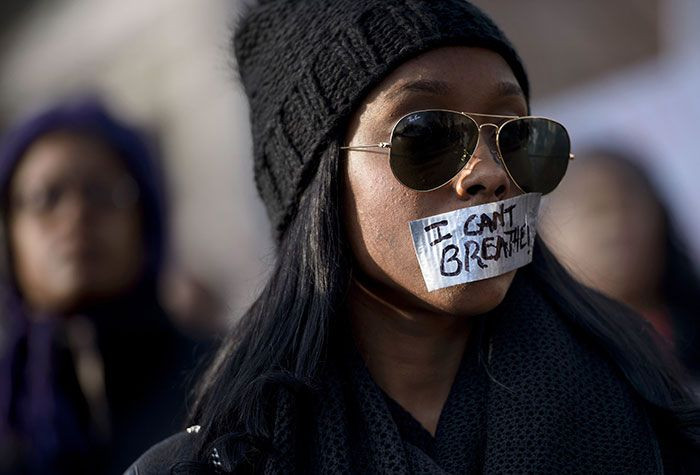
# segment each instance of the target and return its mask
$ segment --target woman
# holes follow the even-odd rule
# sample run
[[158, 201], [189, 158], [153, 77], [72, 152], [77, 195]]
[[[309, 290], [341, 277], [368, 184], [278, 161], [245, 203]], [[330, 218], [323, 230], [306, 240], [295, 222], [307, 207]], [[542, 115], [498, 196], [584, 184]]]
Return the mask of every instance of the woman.
[[154, 157], [141, 133], [112, 117], [97, 100], [83, 99], [56, 105], [19, 124], [5, 139], [0, 150], [0, 178], [5, 262], [0, 313], [0, 469], [1, 473], [118, 473], [141, 451], [176, 428], [173, 422], [183, 407], [184, 387], [179, 379], [190, 344], [173, 328], [158, 301], [157, 285], [164, 249], [164, 221], [162, 185]]
[[[549, 192], [562, 177], [568, 158], [568, 138], [557, 123], [511, 119], [528, 114], [528, 80], [518, 57], [499, 29], [480, 11], [462, 0], [426, 1], [370, 0], [288, 1], [266, 1], [246, 12], [233, 41], [241, 77], [251, 104], [256, 180], [278, 238], [278, 263], [267, 286], [222, 348], [204, 381], [192, 421], [197, 425], [153, 448], [132, 467], [132, 473], [522, 473], [655, 473], [688, 470], [698, 446], [698, 411], [678, 377], [655, 352], [648, 328], [613, 304], [576, 285], [539, 242], [532, 264], [515, 271], [504, 267], [492, 278], [428, 292], [415, 254], [408, 223], [461, 209], [476, 210], [522, 201], [522, 191]], [[526, 147], [561, 143], [550, 168]]]
[[[700, 378], [700, 305], [697, 296], [700, 291], [700, 280], [662, 195], [658, 191], [647, 172], [627, 154], [611, 149], [591, 150], [577, 162], [552, 198], [542, 232], [555, 253], [576, 278], [586, 285], [628, 305], [650, 322], [670, 348], [674, 349], [685, 367], [697, 382]], [[600, 230], [593, 236], [584, 236], [581, 230], [587, 228]]]

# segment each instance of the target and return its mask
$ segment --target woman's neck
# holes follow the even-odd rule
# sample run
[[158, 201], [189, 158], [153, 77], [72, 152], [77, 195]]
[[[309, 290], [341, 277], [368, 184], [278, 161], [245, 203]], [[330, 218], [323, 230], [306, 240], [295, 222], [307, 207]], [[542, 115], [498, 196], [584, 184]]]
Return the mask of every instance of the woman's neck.
[[469, 321], [414, 308], [410, 308], [391, 302], [359, 282], [352, 281], [349, 299], [349, 312], [356, 344], [374, 380], [385, 392], [418, 420], [431, 434], [435, 434], [440, 414], [448, 396], [460, 364], [469, 334]]

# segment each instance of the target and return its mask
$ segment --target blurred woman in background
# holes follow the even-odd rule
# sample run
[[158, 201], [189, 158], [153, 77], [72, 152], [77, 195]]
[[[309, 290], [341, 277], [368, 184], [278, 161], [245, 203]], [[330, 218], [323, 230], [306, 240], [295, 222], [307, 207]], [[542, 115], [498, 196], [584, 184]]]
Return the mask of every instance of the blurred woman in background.
[[19, 124], [5, 139], [0, 150], [0, 180], [4, 260], [0, 318], [0, 473], [117, 473], [145, 447], [178, 427], [185, 394], [183, 376], [190, 345], [171, 325], [158, 300], [158, 281], [165, 248], [165, 215], [162, 177], [153, 154], [142, 133], [113, 117], [96, 99], [83, 99], [57, 105]]
[[617, 151], [600, 149], [579, 156], [559, 188], [553, 195], [542, 219], [542, 234], [557, 256], [578, 280], [630, 306], [651, 323], [665, 342], [673, 348], [696, 381], [700, 375], [700, 282], [694, 265], [660, 195], [641, 166]]

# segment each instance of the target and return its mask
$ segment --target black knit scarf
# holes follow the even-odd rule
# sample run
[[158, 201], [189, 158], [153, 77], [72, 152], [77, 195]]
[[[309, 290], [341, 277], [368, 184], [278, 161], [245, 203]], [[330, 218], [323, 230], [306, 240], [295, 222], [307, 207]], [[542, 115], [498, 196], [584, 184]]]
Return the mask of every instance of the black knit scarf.
[[[312, 398], [295, 396], [289, 391], [281, 391], [274, 412], [274, 431], [271, 454], [261, 467], [266, 474], [309, 473], [455, 474], [472, 473], [583, 473], [663, 473], [662, 460], [656, 436], [640, 403], [624, 379], [593, 343], [569, 326], [531, 281], [531, 277], [521, 275], [515, 280], [505, 300], [495, 311], [480, 317], [444, 408], [434, 437], [376, 385], [355, 349], [336, 351], [340, 356], [330, 364], [319, 392]], [[229, 457], [222, 457], [224, 470], [240, 471], [241, 466], [229, 466]]]

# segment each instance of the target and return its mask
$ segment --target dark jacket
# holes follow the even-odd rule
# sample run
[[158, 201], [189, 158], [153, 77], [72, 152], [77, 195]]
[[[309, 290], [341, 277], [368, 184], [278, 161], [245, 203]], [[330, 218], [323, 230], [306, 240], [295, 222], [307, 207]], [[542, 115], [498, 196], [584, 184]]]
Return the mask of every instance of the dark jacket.
[[195, 454], [195, 443], [199, 426], [193, 426], [184, 431], [179, 432], [153, 446], [126, 470], [125, 475], [185, 474], [196, 473], [206, 473], [213, 472], [214, 466], [197, 461]]

